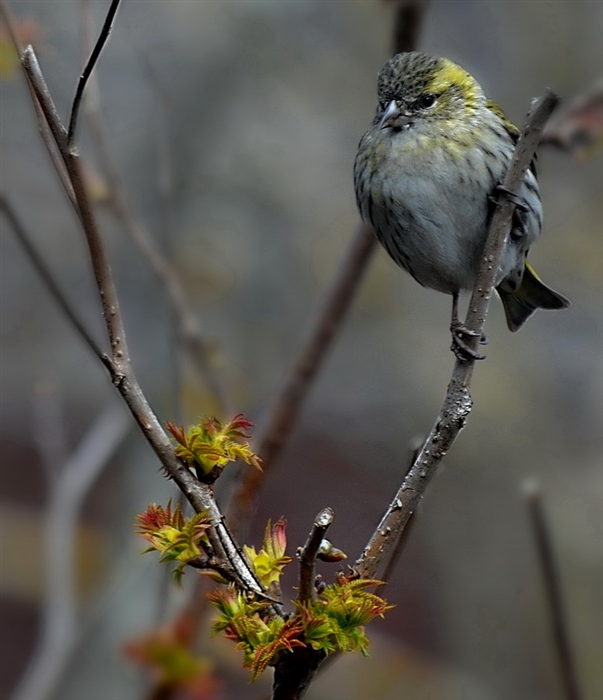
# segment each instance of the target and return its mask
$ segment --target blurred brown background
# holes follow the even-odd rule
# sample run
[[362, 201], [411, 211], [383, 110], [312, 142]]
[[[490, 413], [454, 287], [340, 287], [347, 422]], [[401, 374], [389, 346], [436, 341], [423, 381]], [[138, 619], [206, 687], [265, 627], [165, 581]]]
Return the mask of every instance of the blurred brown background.
[[[358, 140], [373, 116], [377, 72], [389, 53], [392, 16], [376, 1], [206, 2], [124, 2], [98, 70], [102, 112], [134, 210], [176, 262], [204, 329], [219, 352], [237, 410], [261, 421], [357, 223], [351, 171]], [[501, 306], [494, 303], [488, 321], [488, 359], [475, 370], [473, 414], [428, 495], [386, 596], [398, 606], [368, 631], [374, 641], [372, 659], [346, 658], [316, 683], [308, 697], [314, 700], [467, 700], [557, 700], [561, 697], [535, 553], [519, 486], [528, 477], [537, 477], [544, 489], [585, 699], [602, 699], [603, 605], [601, 591], [603, 368], [602, 357], [603, 167], [600, 153], [580, 160], [549, 148], [539, 156], [546, 231], [530, 257], [544, 279], [574, 303], [566, 313], [538, 313], [517, 336], [507, 332]], [[257, 547], [267, 517], [287, 516], [290, 551], [303, 542], [316, 511], [329, 504], [337, 515], [330, 537], [355, 560], [393, 494], [414, 437], [428, 433], [441, 404], [454, 360], [448, 349], [449, 300], [408, 278], [379, 250], [286, 450], [269, 478], [252, 533]], [[2, 218], [2, 564], [0, 584], [3, 698], [10, 695], [34, 646], [44, 599], [44, 518], [55, 473], [107, 410], [115, 427], [129, 422], [105, 373], [63, 319]], [[64, 700], [126, 700], [141, 697], [144, 679], [119, 651], [125, 641], [155, 625], [162, 570], [133, 535], [132, 520], [150, 501], [165, 502], [173, 492], [135, 428], [120, 436], [116, 427], [113, 453], [91, 488], [78, 526], [81, 636], [53, 698]], [[455, 59], [475, 75], [512, 120], [521, 124], [531, 98], [548, 85], [568, 100], [596, 83], [603, 66], [603, 4], [585, 1], [465, 2], [431, 2], [420, 48]], [[22, 76], [7, 70], [1, 82], [2, 187], [78, 308], [101, 337], [99, 313], [81, 234], [41, 143]], [[215, 409], [203, 382], [185, 365], [184, 416], [177, 415], [171, 314], [149, 268], [101, 203], [99, 214], [111, 255], [138, 375], [161, 419], [192, 420]], [[81, 3], [11, 1], [15, 15], [32, 23], [41, 65], [62, 116], [67, 114], [82, 63]], [[222, 699], [265, 696], [265, 685], [250, 686], [230, 648], [219, 645]], [[93, 180], [100, 169], [84, 116], [79, 140]], [[166, 162], [172, 164], [169, 222], [162, 193]], [[109, 3], [94, 1], [90, 6], [97, 31]], [[169, 605], [174, 608], [183, 594], [173, 593]]]

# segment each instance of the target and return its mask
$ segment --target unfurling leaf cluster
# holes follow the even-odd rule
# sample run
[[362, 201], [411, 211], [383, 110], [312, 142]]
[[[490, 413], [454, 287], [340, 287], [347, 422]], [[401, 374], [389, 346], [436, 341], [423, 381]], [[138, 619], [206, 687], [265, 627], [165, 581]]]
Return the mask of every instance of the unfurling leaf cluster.
[[254, 547], [243, 546], [244, 553], [260, 582], [267, 588], [274, 583], [278, 583], [284, 567], [293, 559], [285, 555], [286, 543], [286, 536], [285, 532], [286, 522], [282, 517], [272, 528], [270, 519], [267, 524], [262, 549], [257, 553]]
[[[385, 600], [366, 589], [378, 585], [378, 581], [340, 574], [334, 584], [317, 586], [312, 594], [294, 602], [295, 613], [282, 613], [280, 581], [285, 566], [293, 560], [286, 553], [286, 522], [282, 517], [274, 525], [268, 520], [261, 550], [257, 551], [254, 546], [243, 546], [242, 553], [266, 595], [258, 596], [239, 590], [232, 584], [207, 595], [219, 614], [213, 626], [215, 632], [222, 632], [244, 652], [244, 664], [251, 669], [253, 681], [268, 667], [276, 665], [284, 654], [303, 648], [327, 655], [337, 652], [359, 651], [367, 656], [368, 641], [363, 626], [390, 608]], [[226, 575], [224, 565], [214, 557], [207, 533], [212, 523], [205, 512], [186, 519], [177, 505], [173, 510], [169, 502], [166, 508], [153, 504], [137, 517], [137, 532], [151, 544], [146, 551], [159, 550], [162, 561], [178, 562], [174, 575], [179, 582], [187, 565], [200, 569], [222, 584], [234, 579]], [[228, 462], [240, 459], [260, 469], [260, 461], [244, 440], [249, 437], [250, 422], [241, 413], [226, 425], [216, 418], [206, 418], [186, 431], [170, 423], [166, 424], [177, 444], [175, 451], [179, 459], [196, 471], [199, 479], [208, 482], [215, 480]], [[184, 669], [184, 676], [194, 668], [190, 658], [169, 647], [167, 655], [164, 645], [152, 645], [144, 651], [155, 659], [155, 652], [169, 661], [163, 670], [169, 674], [173, 668]], [[327, 561], [341, 561], [346, 555], [324, 539], [316, 556]]]
[[146, 511], [137, 516], [137, 533], [151, 544], [144, 552], [156, 550], [160, 552], [162, 561], [177, 561], [179, 566], [173, 571], [175, 578], [179, 582], [183, 574], [184, 566], [192, 560], [203, 555], [201, 544], [208, 543], [206, 531], [210, 526], [210, 522], [205, 513], [196, 514], [189, 518], [184, 517], [178, 505], [172, 510], [170, 501], [165, 509], [159, 505], [153, 504], [149, 505]]
[[240, 459], [261, 470], [261, 460], [251, 449], [248, 442], [243, 441], [250, 437], [248, 430], [254, 424], [239, 413], [232, 421], [225, 423], [214, 417], [203, 418], [199, 424], [191, 427], [186, 431], [172, 423], [167, 423], [167, 428], [177, 443], [176, 454], [183, 462], [197, 471], [199, 478], [206, 477], [211, 474], [216, 478], [227, 463]]
[[287, 619], [267, 614], [269, 603], [250, 599], [232, 587], [209, 594], [209, 599], [220, 613], [214, 624], [214, 632], [224, 632], [226, 637], [237, 643], [237, 647], [244, 652], [246, 666], [250, 667], [253, 681], [269, 666], [275, 665], [282, 653], [293, 651], [295, 647], [311, 647], [328, 655], [338, 651], [347, 652], [360, 650], [363, 655], [367, 655], [368, 641], [364, 631], [364, 625], [391, 608], [384, 599], [365, 590], [381, 582], [373, 580], [348, 578], [342, 575], [334, 584], [324, 587], [315, 600], [304, 603], [295, 602], [296, 612]]

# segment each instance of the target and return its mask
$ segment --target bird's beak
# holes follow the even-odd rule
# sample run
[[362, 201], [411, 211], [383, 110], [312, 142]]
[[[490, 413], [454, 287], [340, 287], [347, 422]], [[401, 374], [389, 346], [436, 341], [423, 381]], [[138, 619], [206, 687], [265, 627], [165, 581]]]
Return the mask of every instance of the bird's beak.
[[384, 129], [388, 127], [399, 129], [410, 124], [412, 121], [411, 115], [402, 109], [398, 103], [393, 99], [387, 106], [379, 123], [379, 128]]

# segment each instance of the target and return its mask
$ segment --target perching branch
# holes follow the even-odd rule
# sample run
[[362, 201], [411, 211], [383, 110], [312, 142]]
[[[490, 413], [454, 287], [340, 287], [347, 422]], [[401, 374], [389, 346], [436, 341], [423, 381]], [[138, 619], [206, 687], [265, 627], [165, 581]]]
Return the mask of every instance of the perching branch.
[[[381, 572], [378, 579], [383, 582], [376, 590], [378, 591], [389, 582], [394, 571], [397, 565], [403, 550], [410, 538], [417, 522], [417, 512], [414, 512], [411, 516], [389, 556], [385, 561]], [[422, 446], [423, 437], [414, 440], [412, 445], [406, 472], [408, 474], [417, 457]]]
[[542, 492], [538, 483], [530, 482], [524, 486], [524, 495], [537, 552], [539, 565], [541, 570], [552, 628], [553, 639], [566, 700], [580, 700], [582, 696], [578, 681], [578, 676], [571, 646], [568, 625], [563, 603], [558, 570], [555, 560], [551, 536], [545, 515], [542, 500]]
[[[376, 238], [371, 228], [361, 223], [349, 243], [339, 266], [297, 355], [268, 411], [267, 416], [258, 434], [256, 451], [263, 460], [263, 473], [255, 473], [248, 469], [242, 474], [228, 509], [229, 522], [240, 532], [243, 523], [249, 523], [253, 514], [261, 485], [288, 439], [310, 389], [344, 320], [376, 247]], [[394, 53], [415, 50], [428, 0], [395, 0], [392, 20]]]
[[306, 603], [316, 599], [315, 577], [316, 579], [315, 568], [316, 558], [321, 544], [328, 530], [334, 519], [334, 513], [332, 509], [327, 507], [317, 515], [312, 529], [305, 544], [298, 553], [299, 563], [299, 593], [298, 598], [301, 603]]
[[[388, 561], [410, 518], [438, 469], [443, 458], [464, 426], [472, 407], [470, 388], [475, 360], [461, 361], [457, 359], [442, 408], [434, 426], [391, 503], [356, 564], [359, 576], [373, 578], [382, 564]], [[470, 301], [466, 321], [467, 328], [476, 332], [476, 337], [470, 339], [469, 345], [475, 350], [482, 333], [500, 262], [511, 227], [516, 198], [524, 179], [525, 173], [533, 158], [544, 126], [559, 98], [547, 88], [531, 109], [502, 184], [504, 189], [499, 193], [497, 205], [484, 249], [483, 258]]]

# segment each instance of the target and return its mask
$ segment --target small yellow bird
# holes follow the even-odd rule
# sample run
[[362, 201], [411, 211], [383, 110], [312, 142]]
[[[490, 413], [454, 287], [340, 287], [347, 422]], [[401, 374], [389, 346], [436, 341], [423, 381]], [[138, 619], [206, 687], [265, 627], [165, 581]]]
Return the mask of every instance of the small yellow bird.
[[[493, 197], [507, 170], [519, 133], [497, 105], [486, 97], [478, 82], [462, 68], [447, 59], [411, 52], [396, 55], [387, 62], [379, 74], [377, 111], [370, 128], [361, 139], [354, 167], [356, 198], [363, 220], [373, 227], [379, 240], [394, 261], [412, 275], [420, 284], [453, 296], [451, 329], [455, 354], [462, 359], [482, 357], [468, 347], [464, 339], [469, 333], [458, 318], [458, 296], [461, 291], [473, 289], [494, 208]], [[508, 327], [516, 332], [537, 309], [563, 309], [571, 304], [566, 298], [544, 285], [526, 259], [530, 247], [540, 234], [543, 216], [541, 198], [533, 164], [520, 190], [511, 233], [502, 257], [495, 286], [504, 306]]]

